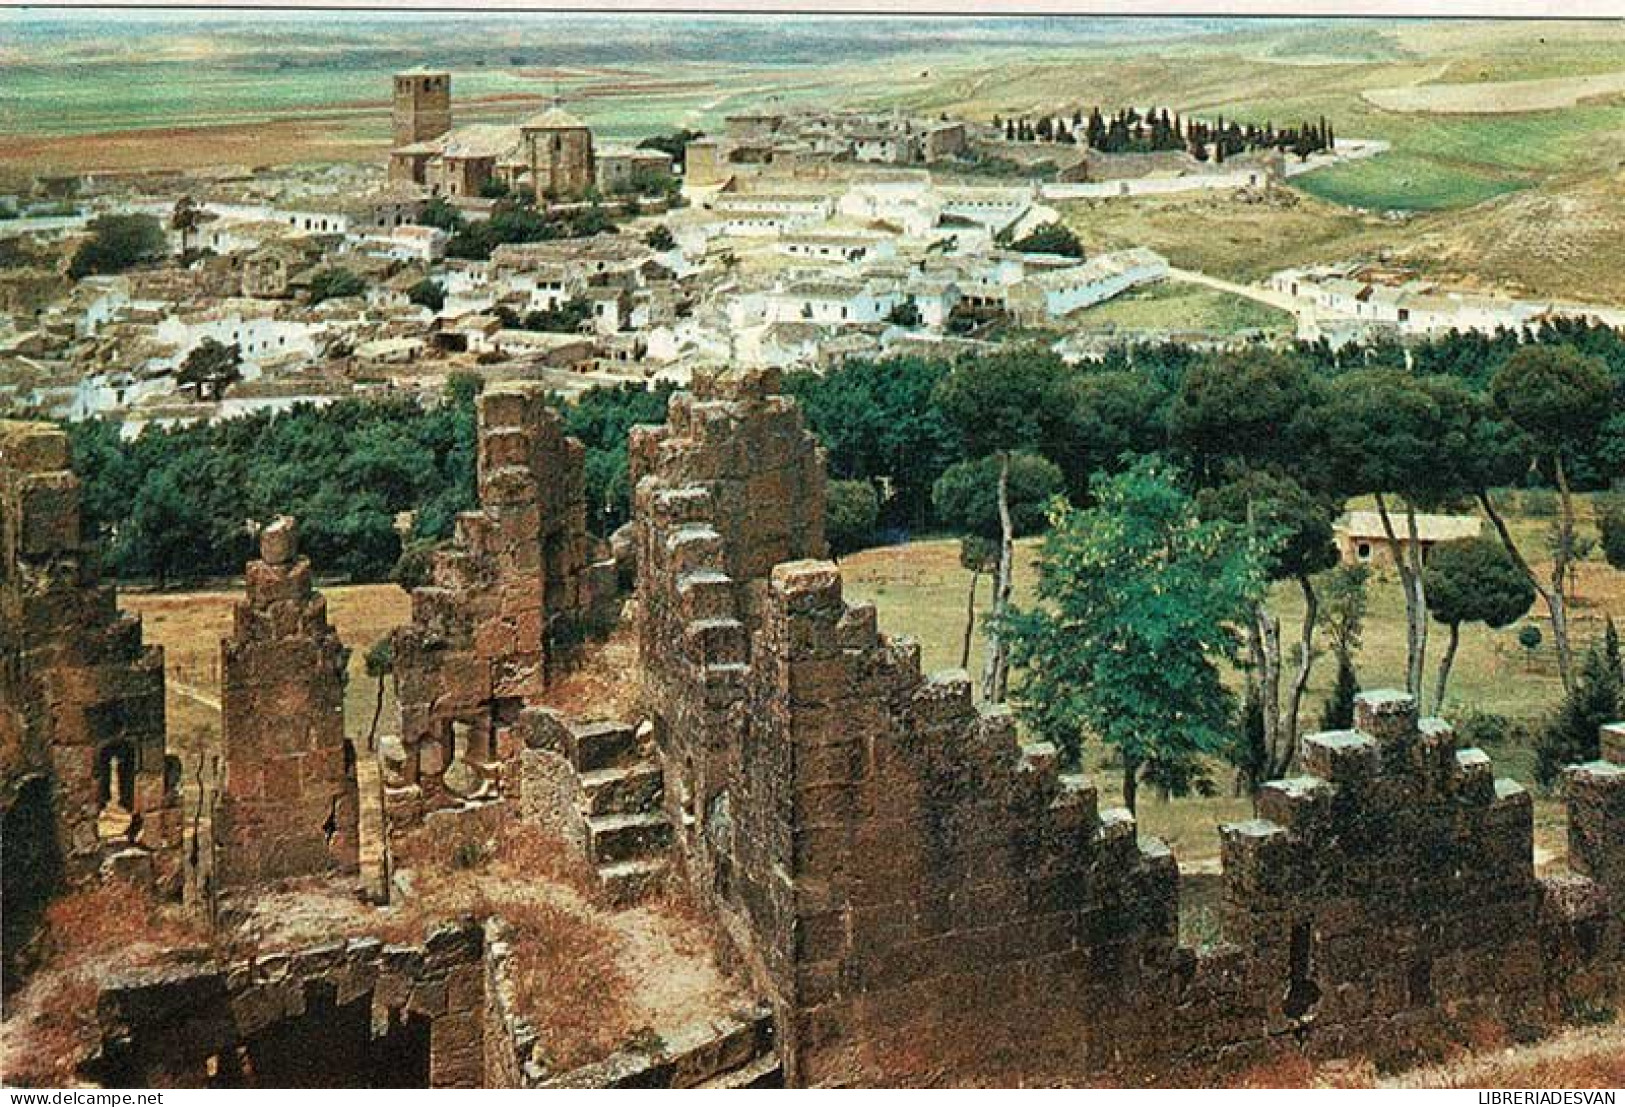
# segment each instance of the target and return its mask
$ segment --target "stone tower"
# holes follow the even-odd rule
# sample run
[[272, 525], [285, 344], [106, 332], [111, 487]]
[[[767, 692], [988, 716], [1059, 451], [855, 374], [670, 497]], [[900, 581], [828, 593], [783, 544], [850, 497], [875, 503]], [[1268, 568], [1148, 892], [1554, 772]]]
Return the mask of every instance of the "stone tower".
[[556, 102], [549, 109], [525, 121], [521, 126], [523, 156], [530, 173], [533, 192], [537, 202], [545, 199], [574, 200], [583, 198], [594, 183], [594, 155], [591, 131], [586, 124], [567, 112]]
[[312, 589], [310, 561], [298, 555], [295, 523], [286, 517], [271, 524], [261, 535], [261, 558], [246, 566], [247, 599], [236, 604], [233, 634], [222, 641], [222, 738], [226, 785], [214, 826], [216, 847], [215, 880], [220, 888], [257, 885], [287, 878], [357, 870], [357, 779], [344, 731], [345, 650], [327, 619], [325, 600]]
[[393, 145], [399, 147], [440, 137], [451, 129], [451, 110], [450, 73], [442, 71], [415, 70], [396, 74], [394, 78], [393, 105]]

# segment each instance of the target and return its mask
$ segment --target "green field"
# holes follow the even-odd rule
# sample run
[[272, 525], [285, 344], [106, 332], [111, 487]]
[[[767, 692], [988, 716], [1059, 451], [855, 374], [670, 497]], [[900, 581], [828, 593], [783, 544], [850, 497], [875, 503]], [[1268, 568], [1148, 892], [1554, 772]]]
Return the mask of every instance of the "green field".
[[1292, 333], [1294, 320], [1290, 313], [1218, 290], [1165, 281], [1148, 287], [1127, 292], [1104, 303], [1073, 313], [1066, 320], [1068, 327], [1084, 330], [1113, 330], [1119, 332], [1165, 332], [1175, 329], [1221, 335], [1252, 331]]

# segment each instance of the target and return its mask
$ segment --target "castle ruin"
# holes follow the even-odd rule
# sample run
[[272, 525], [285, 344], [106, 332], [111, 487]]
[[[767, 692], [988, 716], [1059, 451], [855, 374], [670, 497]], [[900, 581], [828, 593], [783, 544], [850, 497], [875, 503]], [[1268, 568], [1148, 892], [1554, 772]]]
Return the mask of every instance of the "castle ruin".
[[[330, 1009], [413, 1058], [404, 1079], [440, 1085], [735, 1086], [781, 1079], [794, 1085], [1202, 1083], [1286, 1056], [1406, 1065], [1498, 1028], [1518, 1040], [1557, 1028], [1573, 1009], [1618, 1003], [1625, 959], [1625, 738], [1606, 732], [1602, 760], [1568, 770], [1569, 872], [1536, 876], [1531, 797], [1404, 694], [1364, 693], [1351, 730], [1304, 737], [1293, 777], [1265, 785], [1253, 819], [1223, 826], [1218, 930], [1197, 943], [1180, 937], [1181, 875], [1172, 852], [1062, 765], [1053, 746], [1024, 739], [1008, 711], [978, 707], [965, 673], [922, 673], [918, 645], [881, 632], [873, 606], [848, 602], [825, 548], [823, 454], [772, 371], [706, 373], [671, 400], [666, 426], [633, 431], [632, 598], [638, 657], [614, 706], [565, 712], [549, 691], [588, 630], [615, 622], [625, 570], [586, 536], [580, 452], [541, 392], [523, 384], [493, 389], [479, 400], [479, 508], [462, 516], [393, 642], [400, 720], [373, 748], [343, 730], [337, 644], [286, 523], [267, 530], [227, 651], [215, 880], [250, 898], [296, 870], [354, 881], [375, 842], [419, 831], [538, 825], [580, 850], [613, 903], [629, 903], [674, 880], [715, 924], [715, 956], [735, 966], [760, 1004], [652, 1053], [632, 1046], [574, 1073], [549, 1070], [537, 1029], [517, 1010], [510, 964], [516, 939], [499, 917], [446, 930], [411, 949], [359, 939], [105, 985], [101, 1064], [126, 1074], [218, 1072], [223, 1055], [279, 1064], [264, 1029]], [[161, 673], [90, 567], [68, 510], [75, 488], [59, 431], [8, 423], [0, 433], [0, 596], [8, 616], [0, 732], [9, 813], [30, 776], [51, 781], [58, 823], [77, 852], [97, 856], [101, 751], [127, 742], [137, 782], [127, 802], [157, 874], [173, 841], [163, 780]], [[164, 1014], [188, 1003], [207, 1035], [175, 1043]], [[268, 842], [292, 842], [290, 869], [267, 864]], [[271, 803], [272, 776], [314, 785]]]

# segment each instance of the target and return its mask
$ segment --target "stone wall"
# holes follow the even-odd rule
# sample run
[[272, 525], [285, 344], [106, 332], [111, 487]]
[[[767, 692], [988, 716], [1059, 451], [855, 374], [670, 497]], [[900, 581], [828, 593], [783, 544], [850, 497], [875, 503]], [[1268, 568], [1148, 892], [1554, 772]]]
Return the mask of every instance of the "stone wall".
[[878, 634], [873, 607], [845, 604], [838, 572], [827, 562], [798, 562], [774, 569], [746, 701], [752, 753], [731, 797], [736, 885], [786, 1014], [791, 1071], [800, 1083], [920, 1082], [950, 1070], [975, 1080], [1112, 1071], [1143, 995], [1141, 977], [1168, 970], [1177, 940], [1177, 873], [1171, 853], [1157, 841], [1138, 842], [1128, 811], [1098, 811], [1096, 792], [1084, 778], [1060, 774], [1056, 749], [1044, 743], [1021, 745], [1008, 712], [978, 712], [964, 672], [922, 676], [917, 645]]
[[[1567, 909], [1560, 917], [1569, 920], [1573, 938], [1566, 952], [1584, 955], [1597, 949], [1625, 951], [1625, 724], [1613, 724], [1602, 729], [1599, 760], [1567, 769], [1564, 782], [1568, 811], [1569, 867], [1577, 876], [1556, 902]], [[1586, 980], [1592, 993], [1625, 990], [1625, 964], [1616, 964], [1613, 974]]]
[[95, 552], [81, 537], [80, 484], [70, 469], [68, 437], [50, 424], [0, 422], [0, 810], [8, 809], [18, 790], [30, 779], [49, 779], [59, 842], [71, 875], [94, 872], [99, 864], [179, 890], [181, 815], [165, 754], [162, 650], [143, 644], [140, 620], [118, 610], [115, 586], [102, 580]]
[[430, 582], [412, 592], [413, 621], [394, 634], [394, 662], [400, 697], [399, 735], [383, 743], [387, 803], [396, 826], [414, 824], [425, 810], [455, 806], [507, 791], [517, 783], [508, 779], [520, 744], [515, 725], [524, 707], [540, 699], [550, 672], [570, 642], [612, 613], [617, 598], [613, 562], [595, 560], [585, 521], [582, 445], [562, 433], [562, 421], [541, 385], [509, 384], [492, 387], [478, 400], [478, 510], [459, 515], [452, 546], [434, 553]]
[[1476, 1025], [1522, 1029], [1542, 1024], [1545, 1000], [1540, 923], [1542, 891], [1534, 876], [1532, 806], [1529, 794], [1511, 780], [1495, 780], [1489, 759], [1478, 749], [1463, 749], [1442, 720], [1419, 719], [1412, 697], [1376, 691], [1357, 699], [1356, 730], [1308, 735], [1300, 745], [1301, 776], [1265, 785], [1258, 800], [1259, 819], [1223, 827], [1225, 935], [1254, 961], [1252, 990], [1263, 1000], [1252, 1024], [1257, 1038], [1287, 1036], [1312, 1057], [1366, 1055], [1380, 1064], [1413, 1056], [1419, 1042], [1460, 1040]]
[[[234, 1085], [478, 1087], [485, 1082], [483, 930], [477, 923], [440, 925], [420, 943], [394, 944], [369, 937], [340, 940], [296, 950], [266, 952], [241, 962], [184, 961], [118, 974], [104, 983], [95, 1009], [101, 1048], [85, 1065], [86, 1073], [114, 1087]], [[302, 1029], [306, 1041], [288, 1032]]]
[[299, 556], [294, 520], [281, 517], [266, 528], [260, 539], [261, 558], [246, 565], [247, 598], [235, 604], [233, 633], [221, 642], [221, 696], [223, 785], [214, 824], [216, 886], [222, 889], [262, 885], [287, 878], [358, 870], [358, 799], [356, 754], [343, 729], [347, 652], [327, 619], [325, 599], [312, 588], [310, 560]]
[[743, 698], [751, 676], [750, 639], [773, 565], [825, 554], [823, 456], [794, 401], [777, 394], [780, 377], [773, 370], [697, 374], [692, 392], [672, 395], [665, 426], [634, 428], [630, 450], [635, 502], [639, 671], [663, 765], [667, 812], [692, 881], [702, 890], [728, 884], [732, 847], [721, 837], [729, 823], [730, 791], [742, 772], [749, 725]]
[[1088, 780], [1060, 773], [1052, 747], [1020, 743], [1008, 713], [978, 711], [964, 673], [922, 675], [916, 645], [878, 632], [873, 607], [844, 602], [839, 573], [822, 556], [822, 460], [792, 401], [776, 395], [773, 373], [731, 373], [697, 379], [694, 393], [673, 396], [667, 427], [633, 432], [640, 672], [665, 779], [665, 803], [689, 880], [731, 938], [737, 956], [775, 1006], [790, 1083], [1193, 1082], [1289, 1054], [1405, 1062], [1498, 1032], [1515, 1036], [1547, 1027], [1618, 958], [1618, 944], [1598, 929], [1619, 837], [1612, 768], [1580, 770], [1571, 780], [1591, 874], [1535, 880], [1530, 798], [1436, 720], [1419, 720], [1411, 698], [1383, 692], [1361, 698], [1357, 731], [1306, 737], [1299, 776], [1264, 788], [1257, 818], [1222, 828], [1222, 935], [1199, 950], [1178, 942], [1179, 871], [1165, 845], [1139, 836], [1127, 811], [1100, 811]]

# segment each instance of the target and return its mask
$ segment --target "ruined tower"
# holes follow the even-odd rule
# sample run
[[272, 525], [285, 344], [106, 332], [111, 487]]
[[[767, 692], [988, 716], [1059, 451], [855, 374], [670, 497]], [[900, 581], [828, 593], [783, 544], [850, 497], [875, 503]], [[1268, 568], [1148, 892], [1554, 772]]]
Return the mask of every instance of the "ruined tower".
[[102, 580], [94, 551], [81, 537], [80, 483], [70, 469], [68, 436], [50, 424], [0, 421], [0, 807], [8, 823], [27, 806], [40, 808], [29, 824], [55, 826], [56, 847], [70, 877], [86, 875], [109, 863], [118, 872], [168, 883], [178, 875], [179, 815], [165, 755], [163, 660], [161, 650], [143, 644], [140, 619], [118, 611], [115, 586]]
[[477, 401], [479, 509], [458, 515], [453, 544], [434, 553], [429, 583], [412, 590], [413, 620], [394, 634], [394, 658], [400, 698], [399, 734], [385, 740], [383, 751], [390, 806], [397, 826], [414, 822], [413, 814], [493, 797], [505, 791], [502, 766], [516, 750], [513, 729], [522, 709], [542, 696], [555, 651], [599, 620], [598, 607], [615, 599], [614, 562], [594, 562], [586, 522], [583, 446], [563, 433], [563, 419], [540, 384], [516, 383], [489, 388]]
[[235, 606], [233, 634], [222, 641], [222, 737], [225, 783], [215, 826], [217, 885], [226, 888], [357, 868], [357, 788], [353, 753], [345, 739], [343, 710], [346, 652], [327, 619], [325, 599], [312, 589], [310, 562], [298, 555], [295, 524], [285, 517], [271, 524], [261, 535], [261, 558], [246, 566], [247, 597]]
[[393, 122], [393, 146], [400, 147], [440, 137], [451, 129], [451, 75], [444, 71], [414, 70], [395, 74], [392, 110]]

